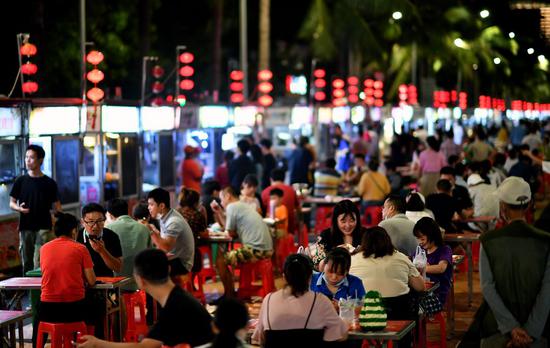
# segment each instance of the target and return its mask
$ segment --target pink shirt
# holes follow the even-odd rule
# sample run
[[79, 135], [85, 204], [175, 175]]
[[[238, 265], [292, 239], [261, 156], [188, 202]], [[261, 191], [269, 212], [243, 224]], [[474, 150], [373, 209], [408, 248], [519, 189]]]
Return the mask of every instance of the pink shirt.
[[[299, 297], [293, 297], [286, 289], [281, 289], [268, 295], [264, 299], [260, 310], [259, 319], [252, 338], [256, 342], [264, 343], [264, 331], [269, 329], [267, 318], [267, 300], [271, 297], [269, 304], [269, 318], [271, 325], [271, 329], [278, 330], [303, 329], [305, 324], [314, 299], [314, 293], [310, 291]], [[307, 327], [309, 329], [324, 329], [324, 341], [335, 341], [343, 338], [348, 330], [348, 326], [338, 315], [330, 300], [322, 294], [318, 294]]]
[[420, 153], [419, 160], [422, 173], [439, 173], [442, 167], [447, 166], [446, 160], [441, 152], [436, 152], [431, 149], [426, 149]]

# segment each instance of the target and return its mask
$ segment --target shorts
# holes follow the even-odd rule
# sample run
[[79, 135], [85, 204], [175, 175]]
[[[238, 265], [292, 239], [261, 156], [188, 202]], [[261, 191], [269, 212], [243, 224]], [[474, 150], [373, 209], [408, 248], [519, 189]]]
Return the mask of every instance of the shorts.
[[224, 257], [227, 265], [236, 266], [241, 263], [251, 262], [255, 262], [262, 259], [266, 259], [271, 258], [273, 254], [273, 250], [257, 250], [244, 244], [241, 248], [232, 250], [225, 253]]

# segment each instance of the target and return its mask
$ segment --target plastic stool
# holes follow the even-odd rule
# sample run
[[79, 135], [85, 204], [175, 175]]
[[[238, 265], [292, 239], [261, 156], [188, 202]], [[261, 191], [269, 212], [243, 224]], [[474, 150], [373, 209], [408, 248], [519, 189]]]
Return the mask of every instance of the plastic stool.
[[[139, 342], [140, 336], [144, 338], [148, 331], [145, 312], [146, 304], [146, 299], [145, 292], [139, 290], [133, 293], [123, 293], [123, 301], [125, 301], [127, 321], [126, 332], [124, 336], [125, 342]], [[137, 319], [135, 315], [139, 313], [139, 317]], [[138, 313], [135, 312], [137, 308]]]
[[426, 323], [439, 324], [439, 331], [440, 337], [439, 341], [428, 341], [426, 333], [426, 347], [430, 347], [447, 348], [446, 321], [443, 312], [439, 312], [432, 317], [427, 319]]
[[[238, 297], [242, 299], [257, 296], [264, 297], [271, 292], [275, 290], [275, 287], [273, 273], [273, 267], [271, 259], [263, 259], [255, 262], [249, 262], [241, 264], [241, 272], [239, 282]], [[261, 286], [251, 284], [256, 280], [257, 275], [261, 277], [262, 282]]]
[[43, 348], [45, 343], [44, 338], [44, 334], [49, 334], [51, 337], [51, 348], [73, 348], [72, 342], [75, 338], [74, 333], [79, 332], [86, 335], [87, 331], [86, 324], [83, 322], [61, 323], [40, 322], [39, 324], [37, 338], [37, 348]]
[[[189, 281], [187, 283], [187, 290], [198, 300], [203, 304], [205, 305], [206, 303], [206, 299], [203, 287], [204, 282], [204, 278], [200, 272], [198, 273], [191, 273], [191, 277]], [[196, 280], [196, 287], [195, 284], [195, 278]]]
[[479, 240], [477, 241], [472, 242], [472, 259], [474, 266], [474, 270], [475, 268], [475, 266], [479, 264], [480, 246], [480, 242]]
[[381, 206], [370, 206], [365, 209], [364, 216], [364, 225], [368, 227], [377, 226], [382, 220], [382, 213], [383, 207]]
[[199, 246], [199, 249], [202, 256], [202, 268], [200, 272], [204, 280], [205, 279], [209, 278], [213, 280], [211, 281], [216, 281], [217, 274], [213, 259], [212, 248], [208, 244], [204, 246]]
[[332, 215], [333, 207], [317, 207], [316, 209], [315, 224], [315, 233], [318, 234], [327, 228], [330, 228], [332, 224]]

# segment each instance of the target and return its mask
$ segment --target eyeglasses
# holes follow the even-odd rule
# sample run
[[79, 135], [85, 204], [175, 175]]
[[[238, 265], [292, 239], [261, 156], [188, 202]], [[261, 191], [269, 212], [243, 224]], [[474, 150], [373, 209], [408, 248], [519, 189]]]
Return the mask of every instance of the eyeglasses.
[[105, 219], [99, 219], [101, 220], [89, 221], [83, 220], [84, 223], [89, 227], [93, 227], [95, 225], [100, 225], [104, 223], [105, 221]]

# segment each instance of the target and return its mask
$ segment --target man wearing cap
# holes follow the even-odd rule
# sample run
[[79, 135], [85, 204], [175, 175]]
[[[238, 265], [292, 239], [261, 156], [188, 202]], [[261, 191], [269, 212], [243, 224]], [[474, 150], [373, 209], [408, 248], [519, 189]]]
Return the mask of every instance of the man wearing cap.
[[531, 191], [528, 183], [520, 177], [509, 177], [502, 183], [497, 192], [501, 216], [508, 223], [505, 227], [488, 232], [480, 237], [482, 247], [480, 253], [480, 279], [483, 296], [485, 301], [480, 309], [481, 331], [481, 347], [546, 347], [550, 334], [549, 316], [550, 308], [550, 234], [526, 223], [525, 214], [531, 199]]
[[478, 174], [474, 173], [469, 176], [467, 180], [468, 190], [471, 198], [474, 204], [474, 216], [498, 216], [498, 201], [496, 200], [494, 195], [495, 191], [495, 187], [486, 183], [482, 177]]
[[200, 193], [201, 187], [202, 178], [204, 174], [204, 168], [197, 159], [197, 155], [200, 153], [200, 149], [189, 145], [186, 145], [184, 148], [185, 159], [181, 162], [180, 173], [182, 180], [182, 185], [187, 188], [193, 189]]

